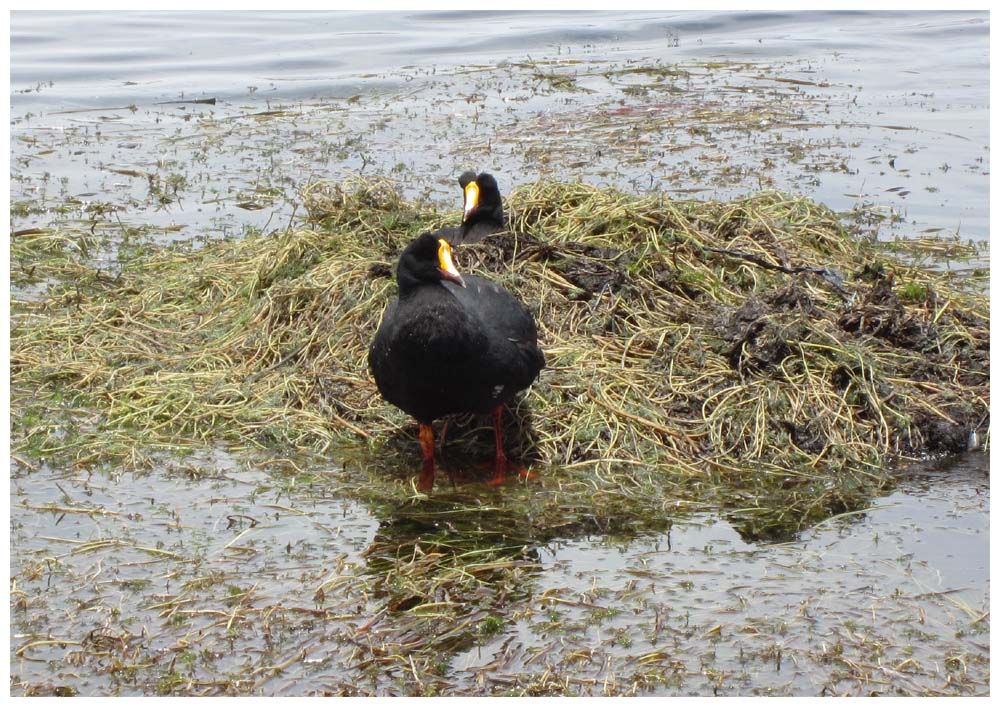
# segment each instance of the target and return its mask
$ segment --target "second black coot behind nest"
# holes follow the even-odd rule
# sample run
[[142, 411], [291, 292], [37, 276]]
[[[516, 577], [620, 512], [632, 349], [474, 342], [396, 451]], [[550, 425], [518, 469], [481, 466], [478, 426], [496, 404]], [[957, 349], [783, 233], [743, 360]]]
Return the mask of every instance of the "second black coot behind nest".
[[[438, 233], [425, 233], [408, 245], [401, 254], [397, 270], [398, 299], [388, 306], [369, 352], [369, 367], [383, 398], [418, 420], [423, 464], [417, 488], [427, 492], [433, 487], [434, 465], [433, 420], [455, 413], [492, 413], [495, 433], [496, 468], [492, 483], [502, 483], [507, 468], [500, 427], [503, 405], [534, 381], [544, 365], [544, 355], [538, 347], [536, 325], [528, 308], [503, 287], [481, 277], [460, 275], [454, 265], [450, 243]], [[489, 191], [489, 181], [469, 180], [479, 191], [472, 190], [473, 213], [484, 204], [484, 191]], [[469, 214], [470, 189], [466, 187], [466, 210]]]
[[490, 235], [506, 230], [501, 194], [496, 179], [491, 175], [484, 172], [477, 175], [474, 171], [467, 171], [459, 176], [459, 184], [463, 191], [463, 217], [461, 226], [456, 229], [444, 229], [438, 233], [453, 245], [478, 242]]

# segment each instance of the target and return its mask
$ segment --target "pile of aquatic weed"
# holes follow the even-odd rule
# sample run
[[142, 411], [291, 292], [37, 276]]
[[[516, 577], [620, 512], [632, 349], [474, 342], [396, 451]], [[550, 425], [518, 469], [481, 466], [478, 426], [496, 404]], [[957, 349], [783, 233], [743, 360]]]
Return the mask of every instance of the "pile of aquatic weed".
[[[492, 277], [518, 294], [534, 310], [548, 366], [508, 417], [510, 452], [530, 464], [543, 484], [561, 484], [562, 499], [583, 509], [596, 492], [615, 494], [609, 515], [668, 487], [675, 498], [712, 498], [749, 517], [762, 509], [793, 522], [850, 508], [855, 495], [884, 483], [887, 468], [901, 459], [959, 451], [988, 436], [989, 380], [988, 297], [970, 281], [911, 264], [880, 244], [852, 238], [834, 213], [810, 201], [769, 192], [726, 203], [631, 196], [578, 183], [537, 182], [509, 196], [510, 231], [457, 250], [458, 268]], [[232, 447], [327, 452], [364, 441], [374, 473], [345, 492], [364, 497], [406, 497], [418, 457], [413, 420], [381, 400], [366, 367], [367, 349], [385, 306], [395, 297], [394, 262], [407, 241], [424, 230], [455, 224], [459, 216], [405, 203], [388, 181], [315, 184], [302, 195], [311, 226], [191, 249], [182, 246], [133, 248], [96, 263], [90, 234], [42, 230], [16, 233], [11, 238], [11, 274], [15, 295], [11, 323], [12, 440], [15, 456], [64, 459], [76, 465], [139, 464], [149, 452], [222, 442]], [[489, 462], [492, 436], [482, 420], [449, 429], [443, 455]], [[956, 241], [944, 241], [952, 258], [975, 251]], [[435, 494], [449, 486], [443, 473]]]

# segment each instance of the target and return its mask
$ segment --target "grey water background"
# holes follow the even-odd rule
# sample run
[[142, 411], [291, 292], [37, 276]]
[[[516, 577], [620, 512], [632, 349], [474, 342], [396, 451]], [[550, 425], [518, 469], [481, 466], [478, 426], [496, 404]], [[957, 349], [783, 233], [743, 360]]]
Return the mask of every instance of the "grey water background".
[[[905, 233], [939, 229], [979, 241], [989, 237], [989, 25], [987, 12], [957, 12], [423, 12], [401, 11], [370, 13], [267, 12], [11, 13], [12, 137], [41, 130], [66, 130], [89, 114], [53, 115], [58, 111], [136, 106], [143, 110], [159, 102], [211, 98], [235, 107], [378, 94], [393, 98], [378, 110], [391, 114], [397, 102], [418, 101], [422, 80], [460, 68], [551, 57], [575, 60], [790, 63], [793, 80], [806, 79], [831, 85], [831, 125], [814, 127], [804, 139], [816, 143], [847, 139], [852, 147], [844, 172], [826, 173], [802, 184], [803, 165], [782, 165], [775, 187], [795, 188], [840, 211], [862, 201], [893, 209], [911, 226]], [[412, 132], [390, 126], [384, 152], [415, 162], [432, 184], [461, 170], [452, 160], [437, 165], [429, 158], [430, 134], [411, 124]], [[568, 167], [552, 166], [562, 178], [637, 185], [658, 175], [637, 170], [611, 178], [594, 176], [599, 160]], [[468, 121], [476, 107], [449, 99], [466, 88], [455, 82], [422, 110]], [[537, 178], [544, 169], [512, 163], [492, 165], [505, 188]], [[528, 116], [560, 109], [555, 101], [519, 99], [500, 104], [503, 113]], [[139, 137], [147, 124], [142, 110], [106, 126], [103, 134]], [[301, 166], [303, 175], [339, 177], [339, 166], [328, 160]], [[64, 161], [63, 170], [79, 191], [94, 187]], [[733, 190], [707, 190], [702, 196], [724, 198], [756, 187], [749, 181]], [[438, 198], [454, 200], [453, 187], [435, 187]], [[725, 149], [734, 156], [747, 148], [736, 141]], [[161, 131], [172, 125], [163, 115], [154, 114]], [[358, 132], [370, 132], [370, 122], [355, 126]], [[43, 158], [34, 160], [38, 171], [48, 166]], [[342, 166], [357, 170], [357, 161]]]
[[[411, 110], [406, 123], [368, 134], [368, 152], [344, 158], [281, 150], [283, 139], [296, 146], [292, 133], [263, 133], [248, 141], [243, 159], [209, 158], [201, 165], [211, 183], [255, 184], [277, 171], [295, 188], [316, 177], [341, 178], [357, 172], [378, 173], [397, 161], [412, 167], [405, 189], [455, 209], [454, 176], [461, 170], [461, 150], [436, 153], [421, 117], [440, 125], [473, 121], [476, 108], [460, 97], [470, 89], [462, 68], [529, 60], [708, 62], [749, 61], [794, 67], [796, 77], [833, 87], [831, 91], [832, 119], [806, 139], [839, 141], [851, 147], [846, 170], [806, 173], [791, 163], [776, 172], [776, 186], [804, 193], [841, 211], [862, 201], [898, 213], [901, 221], [882, 237], [954, 232], [977, 241], [989, 239], [989, 14], [982, 12], [488, 12], [207, 12], [17, 12], [11, 14], [11, 198], [55, 205], [69, 197], [84, 208], [98, 199], [113, 202], [125, 222], [180, 225], [172, 237], [197, 238], [207, 233], [237, 233], [248, 224], [272, 229], [296, 214], [290, 198], [256, 212], [235, 208], [243, 192], [219, 186], [219, 199], [183, 198], [167, 209], [146, 209], [131, 182], [106, 166], [154, 167], [177, 156], [162, 136], [182, 131], [192, 115], [237, 115], [281, 106], [380, 97], [359, 125]], [[795, 541], [772, 547], [741, 539], [725, 519], [702, 515], [673, 525], [673, 552], [663, 553], [655, 537], [610, 546], [597, 537], [554, 544], [542, 551], [542, 588], [590, 587], [594, 576], [624, 584], [629, 568], [657, 573], [660, 578], [691, 572], [700, 596], [691, 604], [692, 622], [709, 626], [739, 585], [768, 581], [753, 610], [762, 618], [795, 615], [795, 597], [822, 596], [817, 612], [829, 622], [846, 616], [863, 623], [874, 605], [903, 613], [917, 603], [926, 614], [916, 656], [928, 662], [957, 649], [989, 655], [988, 634], [956, 639], [956, 632], [989, 609], [989, 464], [984, 455], [922, 466], [864, 513], [812, 529]], [[50, 470], [29, 476], [11, 473], [12, 535], [11, 573], [17, 576], [26, 560], [45, 552], [51, 524], [44, 513], [28, 510], [23, 498], [39, 505], [53, 496], [44, 475], [62, 479], [73, 498], [83, 490]], [[662, 187], [656, 169], [606, 169], [599, 161], [537, 166], [515, 161], [508, 170], [501, 159], [477, 165], [500, 173], [505, 191], [543, 175], [612, 184], [626, 190]], [[815, 694], [820, 679], [803, 666], [754, 677], [754, 683], [797, 694]], [[173, 480], [159, 488], [184, 502], [206, 529], [218, 526], [220, 509], [205, 506], [198, 483]], [[562, 107], [544, 96], [506, 102], [496, 86], [489, 103], [508, 115], [534, 119]], [[149, 491], [124, 475], [103, 486], [109, 504], [129, 507]], [[364, 508], [347, 503], [354, 534], [346, 539], [363, 547], [379, 524]], [[65, 211], [50, 209], [12, 218], [12, 228], [43, 226], [67, 218]], [[722, 198], [756, 189], [749, 179], [733, 186], [698, 185], [697, 198]], [[106, 521], [71, 521], [62, 532], [115, 533]], [[272, 527], [274, 548], [301, 532], [290, 518]], [[69, 134], [94, 136], [95, 151], [67, 149]], [[423, 91], [442, 75], [451, 77], [440, 95]], [[464, 667], [489, 660], [472, 652], [457, 661]], [[216, 98], [212, 107], [162, 102]], [[285, 682], [288, 690], [300, 689], [294, 668]], [[12, 672], [40, 670], [12, 659]], [[103, 681], [92, 676], [82, 681], [99, 692]], [[746, 146], [736, 140], [724, 148], [738, 155]], [[582, 107], [603, 97], [580, 96]], [[805, 637], [788, 636], [788, 649]], [[312, 116], [310, 131], [324, 123]]]

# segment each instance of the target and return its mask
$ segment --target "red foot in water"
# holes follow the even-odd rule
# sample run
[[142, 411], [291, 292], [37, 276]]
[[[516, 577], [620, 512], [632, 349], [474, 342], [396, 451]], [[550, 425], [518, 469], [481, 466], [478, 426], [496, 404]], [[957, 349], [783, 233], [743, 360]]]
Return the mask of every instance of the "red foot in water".
[[[537, 474], [524, 467], [516, 465], [514, 471], [519, 479], [526, 480], [534, 479], [538, 478]], [[494, 475], [487, 483], [488, 485], [495, 486], [501, 485], [507, 481], [508, 477], [507, 473], [494, 474]]]

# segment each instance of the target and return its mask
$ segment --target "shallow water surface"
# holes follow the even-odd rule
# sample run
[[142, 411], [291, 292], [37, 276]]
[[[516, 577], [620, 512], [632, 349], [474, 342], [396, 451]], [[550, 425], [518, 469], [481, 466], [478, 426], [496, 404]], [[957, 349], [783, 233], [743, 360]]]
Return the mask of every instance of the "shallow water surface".
[[[927, 468], [861, 513], [831, 520], [804, 533], [799, 540], [773, 545], [745, 540], [734, 526], [712, 514], [678, 521], [666, 537], [648, 537], [621, 544], [580, 541], [548, 548], [554, 568], [538, 582], [543, 593], [563, 586], [619, 613], [586, 634], [606, 650], [607, 671], [613, 661], [620, 673], [634, 668], [635, 656], [666, 650], [665, 663], [681, 660], [690, 672], [692, 664], [701, 669], [698, 677], [675, 690], [680, 694], [836, 694], [864, 671], [833, 676], [818, 668], [828, 660], [865, 663], [866, 653], [878, 658], [869, 686], [872, 692], [890, 694], [903, 683], [935, 689], [943, 683], [911, 677], [896, 681], [898, 666], [909, 660], [924, 667], [947, 664], [950, 655], [977, 656], [988, 645], [989, 523], [988, 464], [978, 457], [946, 470]], [[650, 615], [663, 622], [658, 630]]]
[[450, 208], [457, 204], [453, 179], [468, 165], [497, 172], [505, 192], [542, 176], [719, 199], [771, 187], [809, 195], [841, 212], [867, 206], [885, 216], [881, 237], [953, 232], [975, 240], [988, 239], [988, 14], [970, 12], [642, 13], [198, 13], [14, 13], [11, 21], [12, 201], [29, 204], [23, 228], [67, 215], [88, 216], [98, 201], [125, 223], [157, 224], [172, 238], [282, 226], [295, 214], [296, 191], [317, 178], [341, 179], [352, 174], [386, 174], [398, 179], [406, 196], [425, 195]]
[[[181, 460], [167, 456], [147, 470], [59, 468], [15, 456], [11, 462], [11, 694], [699, 694], [989, 694], [989, 466], [980, 453], [908, 470], [888, 495], [773, 544], [757, 539], [723, 508], [668, 506], [642, 533], [604, 532], [595, 524], [540, 531], [516, 494], [557, 494], [558, 482], [542, 477], [534, 487], [436, 491], [438, 502], [479, 493], [480, 517], [429, 524], [416, 521], [410, 500], [395, 507], [345, 498], [343, 465], [241, 459], [211, 448]], [[959, 241], [989, 239], [989, 16], [984, 12], [458, 13], [13, 13], [11, 19], [11, 230], [53, 227], [103, 236], [111, 274], [119, 247], [176, 241], [199, 243], [304, 223], [299, 191], [315, 179], [389, 175], [403, 195], [457, 213], [456, 175], [471, 166], [494, 171], [505, 192], [542, 177], [615, 186], [627, 192], [665, 191], [677, 198], [722, 199], [774, 187], [809, 196], [847, 214], [858, 235], [888, 239], [957, 234]], [[430, 666], [407, 660], [432, 637], [440, 659]], [[532, 532], [504, 537], [511, 514]], [[44, 297], [43, 283], [14, 297]], [[470, 526], [483, 540], [470, 549]]]
[[[518, 550], [520, 582], [508, 589], [490, 583], [454, 586], [449, 600], [468, 600], [474, 619], [470, 637], [441, 644], [437, 689], [453, 694], [479, 694], [519, 689], [576, 694], [982, 694], [988, 679], [989, 497], [988, 462], [979, 454], [958, 463], [924, 466], [863, 511], [831, 519], [785, 543], [768, 544], [742, 538], [738, 527], [714, 513], [679, 514], [664, 532], [638, 535], [563, 537], [540, 541], [527, 555]], [[406, 565], [435, 549], [465, 540], [426, 528], [411, 539], [393, 515], [336, 497], [338, 468], [327, 469], [324, 480], [300, 487], [220, 455], [138, 477], [59, 477], [55, 499], [38, 472], [12, 467], [12, 693], [71, 688], [83, 694], [142, 694], [152, 686], [135, 681], [135, 664], [162, 676], [157, 691], [311, 694], [320, 692], [390, 694], [418, 690], [411, 674], [377, 649], [381, 642], [411, 641], [415, 618], [399, 602], [405, 595]], [[445, 575], [450, 567], [441, 561], [425, 571]], [[445, 633], [454, 622], [443, 622], [431, 630]], [[284, 670], [271, 674], [268, 667], [289, 661]]]

